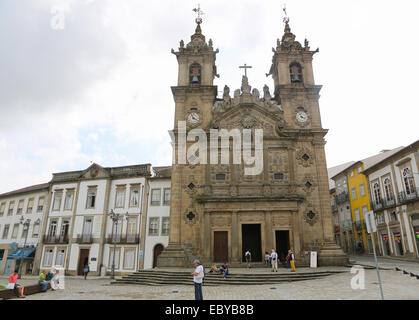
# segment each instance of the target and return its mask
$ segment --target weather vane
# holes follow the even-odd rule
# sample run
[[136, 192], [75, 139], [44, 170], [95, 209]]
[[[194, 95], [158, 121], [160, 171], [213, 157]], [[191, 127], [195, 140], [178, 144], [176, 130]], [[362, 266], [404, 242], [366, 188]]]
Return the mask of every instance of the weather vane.
[[192, 10], [197, 13], [197, 18], [195, 20], [197, 24], [201, 24], [202, 22], [201, 14], [202, 15], [205, 13], [201, 10], [200, 5], [199, 3], [198, 6], [199, 7], [192, 9]]
[[284, 13], [283, 23], [284, 22], [286, 24], [290, 23], [289, 22], [289, 18], [287, 14], [286, 8], [286, 4], [284, 4], [282, 5], [282, 9]]

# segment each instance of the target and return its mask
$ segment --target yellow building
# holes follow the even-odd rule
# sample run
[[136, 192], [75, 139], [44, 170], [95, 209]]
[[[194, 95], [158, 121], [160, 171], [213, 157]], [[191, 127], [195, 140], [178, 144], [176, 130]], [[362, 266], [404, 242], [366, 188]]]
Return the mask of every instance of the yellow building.
[[363, 173], [363, 171], [383, 160], [400, 150], [400, 147], [392, 150], [383, 150], [378, 154], [356, 162], [342, 171], [336, 174], [334, 177], [343, 173], [347, 176], [349, 196], [353, 228], [353, 234], [357, 245], [360, 241], [365, 251], [372, 253], [372, 243], [371, 236], [367, 232], [366, 224], [364, 221], [364, 215], [371, 210], [371, 199], [368, 187], [367, 177]]

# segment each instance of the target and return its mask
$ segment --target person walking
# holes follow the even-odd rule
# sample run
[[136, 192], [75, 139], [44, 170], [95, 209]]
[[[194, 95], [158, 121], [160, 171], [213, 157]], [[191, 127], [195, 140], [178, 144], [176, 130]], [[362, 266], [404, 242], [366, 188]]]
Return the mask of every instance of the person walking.
[[85, 281], [90, 270], [89, 266], [87, 263], [84, 267], [83, 271], [84, 273], [84, 279]]
[[18, 270], [15, 270], [9, 277], [9, 282], [7, 286], [7, 289], [16, 289], [18, 292], [19, 298], [25, 298], [27, 297], [23, 294], [24, 288], [25, 287], [17, 283], [18, 275]]
[[202, 288], [202, 284], [204, 276], [204, 269], [202, 265], [199, 260], [194, 260], [193, 264], [195, 269], [195, 270], [190, 274], [194, 276], [193, 281], [194, 279], [195, 295], [195, 300], [203, 300]]
[[278, 272], [278, 256], [277, 252], [273, 249], [272, 248], [271, 259], [272, 267], [271, 272]]
[[245, 253], [245, 257], [247, 265], [247, 266], [250, 270], [251, 266], [251, 254], [250, 250], [247, 250]]
[[295, 272], [296, 271], [295, 264], [295, 257], [293, 252], [291, 251], [293, 250], [288, 250], [288, 254], [289, 260], [291, 267], [291, 272]]
[[265, 252], [265, 266], [268, 267], [269, 267], [270, 255], [266, 250]]

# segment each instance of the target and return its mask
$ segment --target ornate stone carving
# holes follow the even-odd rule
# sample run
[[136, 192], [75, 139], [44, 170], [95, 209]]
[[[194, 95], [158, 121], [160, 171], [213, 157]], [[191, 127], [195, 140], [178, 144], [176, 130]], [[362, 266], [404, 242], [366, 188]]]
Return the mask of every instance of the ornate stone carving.
[[308, 223], [311, 227], [312, 226], [319, 220], [319, 215], [318, 210], [309, 205], [308, 205], [304, 211], [303, 210], [303, 215], [304, 221]]
[[305, 167], [308, 167], [312, 165], [314, 161], [314, 156], [312, 151], [305, 147], [301, 148], [302, 149], [297, 150], [296, 155], [297, 163]]
[[212, 111], [215, 112], [223, 112], [231, 108], [232, 100], [231, 102], [230, 91], [229, 86], [225, 85], [223, 95], [223, 100], [221, 101], [216, 101], [213, 106]]

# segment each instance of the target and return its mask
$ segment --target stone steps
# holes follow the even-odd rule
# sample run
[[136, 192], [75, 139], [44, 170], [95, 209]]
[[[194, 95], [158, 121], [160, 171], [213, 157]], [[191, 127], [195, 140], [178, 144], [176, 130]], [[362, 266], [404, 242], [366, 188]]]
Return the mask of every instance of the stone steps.
[[[229, 275], [225, 281], [221, 275], [208, 273], [205, 277], [204, 284], [210, 286], [215, 285], [250, 285], [271, 284], [285, 282], [311, 280], [316, 279], [343, 272], [344, 271], [325, 271], [321, 272], [308, 272], [286, 273], [251, 273], [247, 274], [233, 273]], [[169, 271], [163, 270], [159, 271], [151, 270], [140, 270], [110, 283], [113, 284], [154, 285], [192, 285], [193, 283], [190, 272], [174, 271]]]

